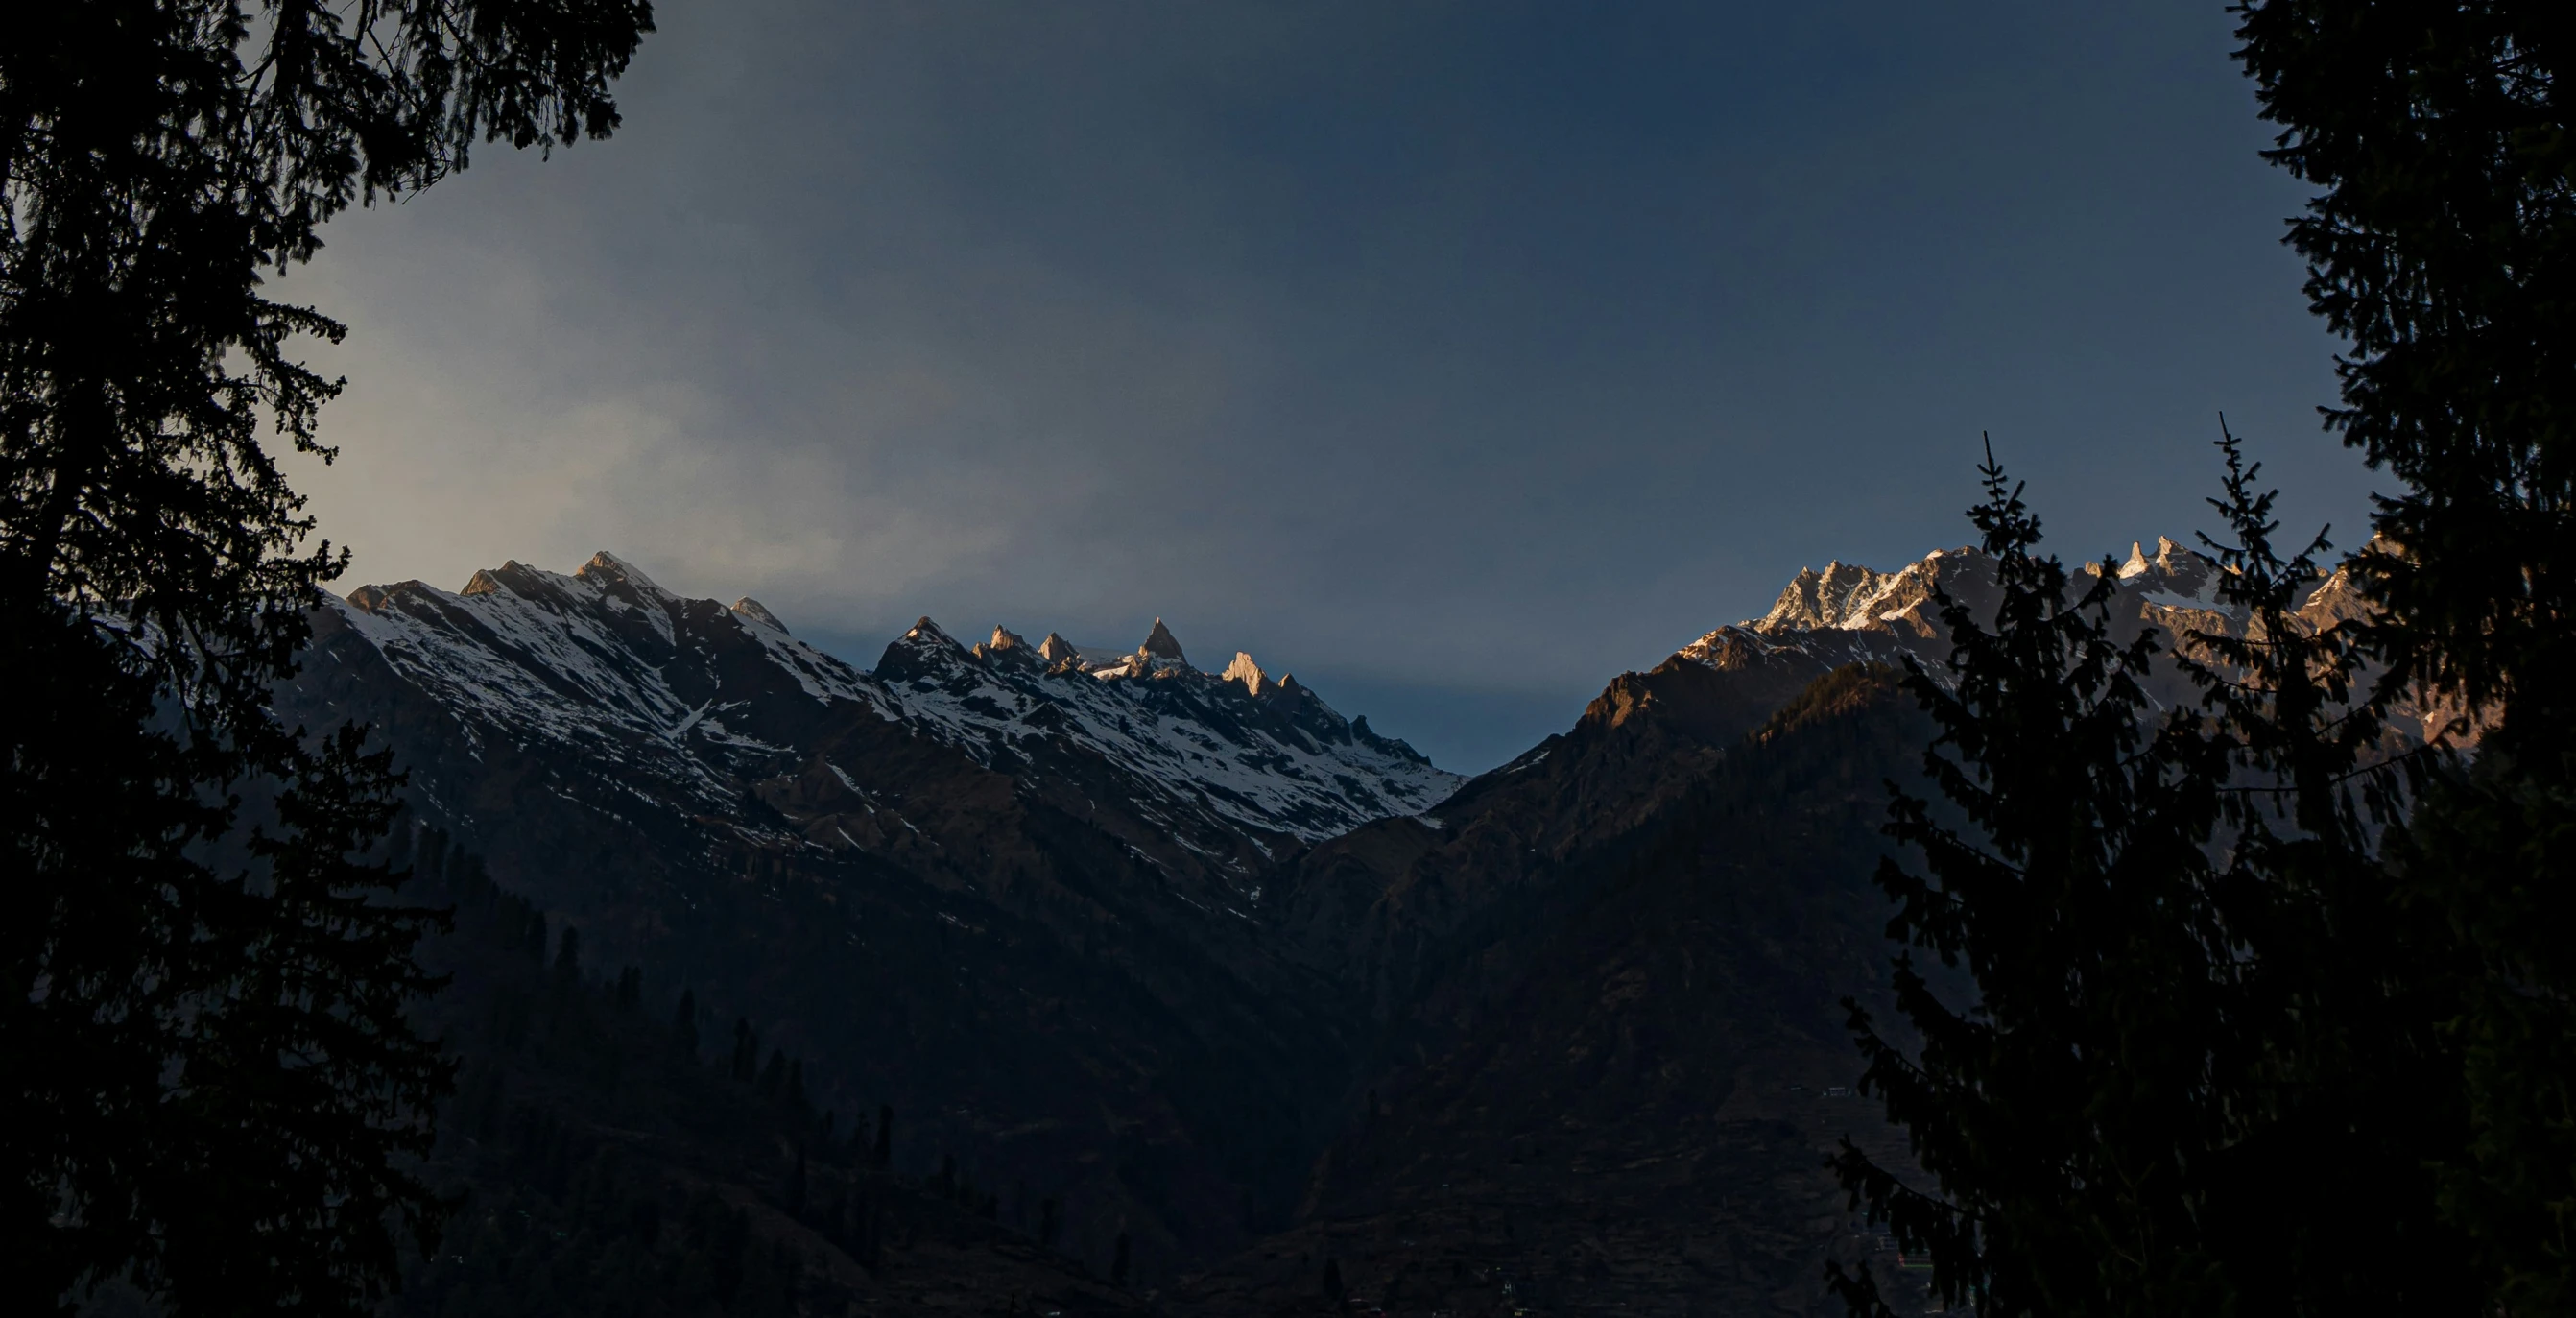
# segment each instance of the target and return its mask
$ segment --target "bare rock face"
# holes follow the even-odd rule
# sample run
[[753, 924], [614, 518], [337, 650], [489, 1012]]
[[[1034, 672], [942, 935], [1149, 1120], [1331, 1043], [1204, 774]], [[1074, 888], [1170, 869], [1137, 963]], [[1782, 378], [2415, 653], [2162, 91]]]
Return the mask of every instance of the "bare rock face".
[[1182, 648], [1158, 616], [1148, 637], [1139, 648], [1139, 654], [1153, 658], [1187, 663]]
[[1006, 656], [1013, 660], [1026, 661], [1033, 653], [1024, 638], [997, 624], [988, 640], [972, 649], [972, 653], [981, 658], [996, 658]]
[[1056, 633], [1051, 630], [1038, 647], [1038, 654], [1051, 665], [1072, 661], [1078, 658], [1077, 648]]
[[1248, 653], [1238, 651], [1232, 661], [1220, 676], [1226, 682], [1242, 682], [1248, 693], [1259, 697], [1267, 690], [1276, 690], [1276, 685], [1269, 683], [1266, 675]]

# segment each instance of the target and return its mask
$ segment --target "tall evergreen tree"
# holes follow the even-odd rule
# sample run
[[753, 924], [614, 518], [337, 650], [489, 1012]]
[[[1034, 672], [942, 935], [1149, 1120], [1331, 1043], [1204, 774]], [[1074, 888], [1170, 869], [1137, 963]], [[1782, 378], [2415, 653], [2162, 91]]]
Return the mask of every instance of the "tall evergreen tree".
[[[1891, 932], [1968, 973], [1972, 988], [1943, 992], [1900, 956], [1895, 997], [1920, 1046], [1900, 1046], [1854, 1008], [1871, 1088], [1911, 1133], [1929, 1190], [1846, 1144], [1836, 1163], [1845, 1185], [1913, 1251], [1929, 1253], [1942, 1298], [1990, 1314], [2141, 1314], [2177, 1312], [2481, 1312], [2463, 1235], [2438, 1212], [2430, 1168], [2465, 1137], [2444, 1024], [2456, 1002], [2445, 941], [2406, 916], [2401, 887], [2370, 845], [2408, 798], [2420, 752], [2389, 753], [2376, 707], [2355, 689], [2362, 659], [2350, 630], [2300, 618], [2325, 542], [2284, 560], [2273, 548], [2272, 501], [2227, 435], [2219, 604], [2237, 618], [2233, 629], [2187, 632], [2172, 656], [2206, 691], [2201, 707], [2154, 712], [2137, 682], [2157, 653], [2157, 632], [2110, 645], [2111, 563], [2069, 604], [2069, 576], [2034, 553], [2039, 528], [1989, 460], [1986, 503], [1973, 514], [1995, 559], [2000, 599], [1991, 623], [1946, 597], [1940, 612], [1956, 650], [1945, 671], [1908, 677], [1941, 731], [1926, 763], [1953, 817], [1899, 794], [1890, 833], [1921, 852], [1928, 876], [1887, 863], [1880, 882], [1901, 904]], [[1872, 1276], [1835, 1274], [1856, 1313], [1889, 1313]]]
[[[1928, 875], [1884, 863], [1878, 881], [1900, 903], [1890, 933], [1974, 977], [1974, 1002], [1951, 1003], [1904, 953], [1895, 964], [1895, 1004], [1922, 1038], [1910, 1053], [1851, 1007], [1868, 1066], [1862, 1082], [1909, 1131], [1938, 1192], [1917, 1189], [1846, 1142], [1836, 1166], [1844, 1183], [1911, 1251], [1932, 1257], [1935, 1289], [1948, 1303], [1999, 1314], [2212, 1313], [2223, 1295], [2200, 1220], [2210, 1188], [2200, 1159], [2227, 1118], [2212, 1081], [2248, 1064], [2214, 1043], [2230, 985], [2207, 974], [2216, 929], [2204, 846], [2220, 813], [2216, 787], [2225, 770], [2186, 712], [2156, 718], [2140, 681], [2157, 650], [2152, 632], [2124, 646], [2113, 641], [2108, 610], [2117, 579], [2107, 563], [2078, 592], [2060, 563], [2035, 553], [2041, 527], [1991, 457], [1983, 471], [1988, 498], [1971, 513], [1993, 558], [1998, 596], [1991, 624], [1955, 598], [1939, 602], [1955, 655], [1941, 676], [1914, 665], [1906, 682], [1940, 728], [1925, 767], [1966, 827], [1953, 827], [1924, 800], [1898, 794], [1889, 833], [1922, 854]], [[1868, 1274], [1835, 1278], [1856, 1312], [1888, 1313]]]
[[[2302, 618], [2298, 608], [2319, 582], [2324, 535], [2286, 560], [2274, 549], [2273, 499], [2222, 424], [2226, 495], [2212, 502], [2232, 532], [2227, 542], [2205, 540], [2222, 567], [2218, 600], [2242, 618], [2237, 631], [2193, 631], [2183, 665], [2204, 691], [2209, 725], [2231, 760], [2222, 836], [2228, 943], [2210, 948], [2243, 989], [2223, 1027], [2256, 1063], [2226, 1100], [2236, 1114], [2227, 1143], [2212, 1151], [2218, 1198], [2208, 1221], [2243, 1307], [2259, 1312], [2352, 1311], [2396, 1306], [2418, 1314], [2477, 1310], [2463, 1235], [2439, 1213], [2431, 1169], [2465, 1138], [2458, 1090], [2441, 1079], [2457, 1062], [2445, 1025], [2456, 1011], [2462, 966], [2450, 941], [2408, 911], [2403, 886], [2373, 846], [2440, 764], [2437, 747], [2393, 743], [2366, 685], [2363, 627]], [[2296, 1187], [2295, 1211], [2282, 1211], [2283, 1187]]]
[[2463, 1044], [2456, 1075], [2473, 1130], [2465, 1147], [2443, 1161], [2445, 1210], [2477, 1244], [2484, 1284], [2510, 1312], [2565, 1312], [2576, 1295], [2576, 940], [2576, 749], [2576, 439], [2576, 137], [2568, 92], [2576, 33], [2563, 5], [2531, 0], [2267, 0], [2241, 7], [2241, 58], [2280, 137], [2270, 158], [2319, 190], [2289, 237], [2308, 263], [2311, 306], [2348, 345], [2338, 364], [2342, 398], [2326, 423], [2403, 485], [2378, 511], [2383, 546], [2360, 561], [2382, 620], [2370, 637], [2392, 695], [2419, 686], [2463, 704], [2486, 732], [2472, 767], [2433, 786], [2393, 849], [2415, 920], [2447, 932], [2457, 957], [2471, 965], [2450, 1031]]
[[277, 465], [276, 443], [328, 458], [315, 418], [339, 387], [295, 359], [296, 340], [342, 333], [322, 313], [266, 297], [263, 277], [311, 258], [323, 223], [355, 201], [410, 193], [463, 166], [474, 143], [562, 144], [616, 125], [609, 88], [650, 23], [643, 0], [497, 4], [484, 0], [94, 0], [15, 12], [0, 52], [0, 680], [15, 702], [0, 760], [0, 943], [11, 985], [0, 997], [0, 1285], [11, 1312], [52, 1312], [83, 1281], [125, 1271], [179, 1312], [274, 1307], [348, 1312], [391, 1278], [395, 1223], [427, 1224], [431, 1201], [394, 1160], [425, 1145], [418, 1115], [447, 1082], [445, 1065], [404, 1023], [402, 1001], [428, 988], [411, 948], [435, 917], [388, 899], [397, 876], [355, 860], [384, 834], [395, 777], [355, 734], [279, 726], [267, 698], [306, 637], [306, 610], [346, 557], [320, 541]]

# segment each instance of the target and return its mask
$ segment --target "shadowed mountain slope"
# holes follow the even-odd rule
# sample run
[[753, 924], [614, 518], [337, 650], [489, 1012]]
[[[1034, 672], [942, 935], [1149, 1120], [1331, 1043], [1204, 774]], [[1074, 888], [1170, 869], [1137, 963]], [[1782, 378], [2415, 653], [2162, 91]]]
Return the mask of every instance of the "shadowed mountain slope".
[[1345, 1133], [1319, 1164], [1302, 1224], [1193, 1281], [1182, 1307], [1209, 1314], [1323, 1313], [1321, 1267], [1329, 1257], [1347, 1284], [1393, 1312], [1836, 1313], [1820, 1279], [1827, 1257], [1889, 1265], [1850, 1224], [1823, 1159], [1846, 1132], [1901, 1158], [1901, 1139], [1847, 1089], [1858, 1071], [1839, 998], [1875, 999], [1883, 976], [1885, 904], [1868, 877], [1881, 853], [1885, 780], [1914, 775], [1927, 730], [1884, 668], [1846, 667], [1810, 685], [1753, 733], [1742, 735], [1625, 828], [1606, 828], [1525, 865], [1550, 900], [1478, 928], [1452, 930], [1445, 956], [1416, 961], [1435, 982], [1410, 1056], [1387, 1057]]

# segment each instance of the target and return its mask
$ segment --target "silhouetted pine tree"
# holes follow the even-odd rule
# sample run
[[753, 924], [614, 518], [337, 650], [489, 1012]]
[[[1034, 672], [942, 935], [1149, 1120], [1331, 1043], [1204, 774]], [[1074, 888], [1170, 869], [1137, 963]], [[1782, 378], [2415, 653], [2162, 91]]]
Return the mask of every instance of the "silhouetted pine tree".
[[[1862, 1082], [1908, 1130], [1939, 1190], [1917, 1189], [1846, 1142], [1835, 1165], [1846, 1188], [1912, 1252], [1931, 1256], [1937, 1295], [1985, 1313], [2210, 1312], [2219, 1297], [2198, 1219], [2207, 1191], [2198, 1154], [2220, 1137], [2210, 1077], [2242, 1068], [2208, 1031], [2227, 1010], [2227, 983], [2206, 973], [2227, 935], [2211, 908], [2205, 844], [2217, 819], [2225, 762], [2186, 712], [2157, 718], [2139, 681], [2157, 649], [2152, 633], [2116, 645], [2107, 618], [2116, 579], [2108, 564], [2074, 595], [2062, 566], [2035, 553], [2040, 527], [1989, 455], [1985, 502], [1972, 511], [2000, 591], [1991, 628], [1956, 599], [1939, 601], [1955, 653], [1941, 679], [1913, 665], [1906, 683], [1941, 729], [1925, 768], [1967, 826], [1953, 829], [1922, 800], [1897, 793], [1889, 833], [1925, 858], [1928, 877], [1885, 862], [1878, 881], [1900, 905], [1889, 932], [1975, 978], [1974, 1006], [1947, 1003], [1903, 952], [1893, 974], [1897, 1006], [1923, 1039], [1918, 1053], [1897, 1046], [1848, 1002], [1868, 1066]], [[1887, 1313], [1870, 1275], [1835, 1275], [1855, 1312]]]
[[2402, 485], [2377, 511], [2382, 541], [2357, 564], [2383, 617], [2368, 644], [2389, 665], [2383, 695], [2423, 685], [2471, 707], [2488, 727], [2474, 762], [2434, 783], [2390, 848], [2412, 920], [2447, 935], [2468, 972], [2449, 1031], [2460, 1047], [2453, 1073], [2471, 1132], [2441, 1163], [2443, 1211], [2474, 1242], [2488, 1299], [2514, 1313], [2565, 1312], [2576, 1299], [2576, 938], [2576, 643], [2576, 188], [2576, 133], [2567, 92], [2576, 55], [2563, 7], [2515, 0], [2346, 2], [2273, 0], [2243, 7], [2240, 55], [2280, 136], [2269, 157], [2318, 189], [2289, 237], [2308, 262], [2311, 306], [2349, 346], [2338, 362], [2342, 401], [2327, 423]]
[[[1933, 1191], [1845, 1146], [1836, 1163], [1845, 1185], [1913, 1252], [1929, 1253], [1938, 1295], [1990, 1315], [2349, 1311], [2392, 1304], [2415, 1313], [2476, 1312], [2458, 1236], [2438, 1221], [2427, 1168], [2460, 1130], [2459, 1113], [2438, 1081], [2444, 1011], [2438, 942], [2402, 916], [2368, 839], [2402, 801], [2372, 708], [2351, 698], [2356, 659], [2347, 633], [2312, 630], [2294, 614], [2324, 543], [2285, 562], [2271, 548], [2270, 502], [2228, 435], [2221, 601], [2243, 619], [2244, 635], [2192, 634], [2181, 661], [2208, 692], [2204, 710], [2153, 711], [2137, 681], [2156, 648], [2153, 631], [2122, 648], [2109, 640], [2110, 563], [2071, 605], [2064, 572], [2033, 553], [2039, 526], [1989, 459], [1986, 503], [1974, 511], [2002, 591], [1991, 629], [1954, 600], [1941, 602], [1955, 651], [1944, 682], [1917, 668], [1907, 682], [1942, 730], [1926, 764], [1964, 829], [1900, 793], [1889, 832], [1924, 855], [1928, 878], [1887, 862], [1879, 881], [1902, 906], [1890, 930], [1973, 979], [1973, 999], [1950, 1002], [1899, 956], [1895, 992], [1921, 1046], [1899, 1048], [1854, 1007], [1870, 1088], [1910, 1130]], [[1834, 1273], [1855, 1312], [1887, 1314], [1872, 1277]]]

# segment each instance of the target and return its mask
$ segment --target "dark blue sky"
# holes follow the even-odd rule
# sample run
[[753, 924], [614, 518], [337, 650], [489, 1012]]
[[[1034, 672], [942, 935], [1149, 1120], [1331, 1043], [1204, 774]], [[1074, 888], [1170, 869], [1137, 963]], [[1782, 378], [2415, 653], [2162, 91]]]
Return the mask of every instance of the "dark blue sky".
[[691, 594], [760, 596], [795, 628], [863, 661], [913, 617], [1130, 645], [1159, 614], [1203, 663], [1243, 649], [1459, 769], [1484, 769], [1569, 721], [1608, 678], [1766, 606], [1796, 569], [1838, 558], [1888, 568], [1964, 539], [1981, 429], [2030, 486], [2062, 553], [2090, 555], [2204, 527], [2220, 410], [2270, 463], [2294, 525], [2333, 520], [2357, 541], [2368, 474], [2317, 428], [2333, 347], [2303, 310], [2298, 263], [2277, 241], [2302, 194], [2255, 156], [2265, 141], [2219, 4], [975, 4], [669, 4], [626, 84], [624, 130], [541, 161], [494, 152], [420, 200], [343, 223], [321, 265], [287, 283], [351, 321], [350, 394], [325, 421], [347, 456], [308, 478], [327, 532], [355, 545], [361, 580], [425, 577], [446, 587], [505, 557], [561, 568], [609, 547]]

